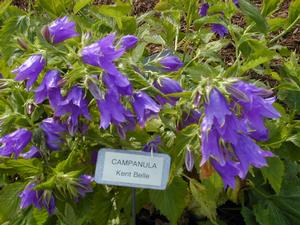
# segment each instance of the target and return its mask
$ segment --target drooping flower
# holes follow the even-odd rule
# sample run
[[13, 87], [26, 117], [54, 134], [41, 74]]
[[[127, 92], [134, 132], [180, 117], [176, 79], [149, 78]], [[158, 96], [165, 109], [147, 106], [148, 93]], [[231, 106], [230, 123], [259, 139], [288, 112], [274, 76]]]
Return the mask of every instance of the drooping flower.
[[55, 200], [54, 196], [52, 191], [48, 190], [44, 190], [42, 194], [42, 198], [41, 203], [44, 208], [48, 211], [48, 214], [52, 215], [54, 212], [56, 207]]
[[126, 121], [126, 118], [131, 116], [132, 115], [130, 111], [125, 109], [123, 105], [121, 104], [119, 96], [115, 94], [112, 90], [108, 89], [108, 90], [105, 96], [105, 99], [97, 100], [97, 104], [100, 111], [101, 117], [100, 127], [105, 129], [108, 128], [111, 123], [118, 125]]
[[137, 42], [138, 42], [138, 38], [136, 36], [132, 35], [125, 35], [127, 36], [123, 36], [121, 39], [121, 47], [125, 49], [125, 51], [126, 51], [136, 46]]
[[[163, 93], [166, 94], [176, 93], [181, 92], [183, 91], [179, 83], [176, 81], [172, 79], [166, 77], [159, 80], [160, 81], [155, 81], [153, 85]], [[169, 99], [164, 98], [160, 96], [157, 96], [156, 98], [161, 105], [168, 103], [172, 105], [175, 105], [179, 98], [177, 97], [169, 97]]]
[[77, 131], [78, 127], [79, 116], [82, 115], [87, 119], [89, 120], [91, 119], [88, 108], [88, 102], [84, 95], [83, 89], [77, 86], [73, 86], [71, 90], [68, 93], [64, 100], [59, 103], [58, 104], [55, 110], [55, 116], [62, 116], [67, 113], [70, 113], [70, 116], [68, 120], [68, 125], [69, 131], [72, 135]]
[[21, 198], [20, 207], [21, 208], [23, 209], [28, 207], [31, 205], [32, 205], [36, 208], [41, 209], [41, 207], [42, 207], [40, 203], [41, 195], [41, 191], [31, 190], [37, 185], [33, 183], [32, 183], [26, 187], [21, 193], [19, 196]]
[[251, 138], [243, 134], [239, 134], [239, 137], [236, 144], [234, 145], [235, 153], [240, 162], [240, 171], [239, 176], [244, 179], [248, 171], [250, 165], [255, 166], [253, 167], [259, 168], [263, 167], [267, 165], [266, 157], [270, 157], [274, 156], [271, 152], [262, 150]]
[[107, 88], [114, 92], [115, 92], [116, 95], [120, 94], [121, 95], [132, 95], [133, 91], [132, 85], [130, 83], [127, 77], [126, 77], [119, 72], [118, 72], [114, 74], [103, 73], [102, 79]]
[[185, 158], [185, 164], [187, 171], [191, 172], [194, 166], [194, 159], [193, 154], [190, 148], [188, 146], [187, 148]]
[[62, 97], [60, 91], [60, 89], [58, 83], [61, 79], [61, 78], [58, 71], [56, 70], [49, 70], [45, 75], [39, 87], [35, 90], [34, 89], [35, 95], [35, 102], [38, 104], [42, 103], [48, 96], [49, 100], [49, 101], [52, 107], [55, 108], [60, 101], [62, 101]]
[[94, 192], [93, 191], [93, 189], [91, 184], [94, 180], [94, 178], [92, 176], [88, 175], [81, 175], [79, 178], [78, 186], [77, 191], [78, 189], [78, 193], [81, 197], [85, 197], [86, 193]]
[[32, 146], [29, 151], [25, 153], [21, 153], [20, 156], [26, 159], [35, 158], [37, 158], [41, 156], [38, 148], [34, 146]]
[[192, 124], [198, 124], [199, 122], [199, 120], [202, 114], [200, 111], [196, 110], [191, 110], [190, 113], [183, 113], [181, 121], [179, 123], [177, 128], [180, 130]]
[[128, 131], [132, 131], [135, 130], [136, 126], [136, 122], [133, 114], [128, 110], [127, 111], [126, 115], [125, 113], [126, 121], [118, 124], [117, 127], [117, 131], [120, 137], [120, 138], [124, 140], [126, 138], [126, 134]]
[[48, 27], [50, 35], [51, 41], [55, 44], [62, 42], [65, 40], [79, 35], [76, 31], [75, 26], [76, 26], [75, 22], [71, 22], [67, 16], [66, 16], [57, 19], [51, 23]]
[[239, 163], [234, 162], [230, 160], [226, 160], [226, 164], [222, 165], [217, 161], [213, 159], [212, 158], [211, 162], [214, 168], [218, 173], [221, 177], [224, 183], [224, 188], [226, 188], [228, 186], [232, 188], [233, 189], [235, 189], [235, 186], [236, 178], [239, 174], [240, 170], [239, 169]]
[[268, 139], [268, 131], [264, 124], [264, 118], [276, 118], [280, 117], [280, 113], [271, 105], [275, 102], [275, 97], [263, 98], [271, 95], [271, 92], [262, 88], [259, 88], [252, 84], [250, 84], [240, 81], [233, 84], [232, 87], [240, 91], [246, 95], [249, 99], [241, 98], [237, 96], [233, 96], [233, 98], [242, 108], [242, 118], [246, 125], [249, 133], [251, 137], [257, 140], [262, 141]]
[[87, 82], [88, 87], [90, 92], [93, 96], [95, 99], [99, 100], [103, 98], [103, 96], [101, 92], [97, 83], [96, 84], [96, 80], [92, 79], [89, 79]]
[[146, 152], [152, 152], [156, 153], [158, 152], [159, 144], [161, 143], [161, 139], [160, 136], [157, 136], [155, 139], [150, 141], [144, 146], [143, 151]]
[[16, 81], [20, 81], [27, 80], [26, 87], [27, 90], [29, 90], [37, 79], [40, 73], [44, 68], [46, 63], [41, 54], [38, 54], [30, 56], [21, 66], [20, 66], [16, 69], [12, 71], [12, 73], [17, 74], [15, 78]]
[[0, 138], [0, 144], [1, 142], [0, 151], [0, 155], [3, 156], [9, 156], [9, 157], [13, 154], [15, 158], [17, 158], [23, 149], [28, 145], [31, 140], [32, 136], [32, 133], [29, 131], [23, 128], [22, 128], [15, 131]]
[[91, 65], [100, 67], [108, 73], [113, 74], [115, 74], [119, 72], [116, 67], [114, 63], [114, 61], [122, 56], [124, 52], [123, 48], [116, 50], [114, 44], [115, 38], [115, 34], [110, 34], [103, 38], [98, 41], [97, 42], [85, 47], [81, 52], [83, 62], [84, 62]]
[[158, 115], [158, 114], [160, 110], [160, 106], [148, 95], [144, 92], [141, 91], [136, 93], [133, 96], [133, 100], [132, 104], [135, 112], [136, 112], [138, 122], [142, 128], [143, 127], [144, 127], [146, 122], [150, 117]]
[[[212, 33], [213, 32], [217, 34], [221, 37], [223, 37], [227, 34], [229, 33], [227, 28], [223, 25], [222, 24], [212, 23], [211, 26]], [[203, 17], [208, 15], [208, 11], [209, 7], [210, 7], [208, 3], [204, 3], [199, 9], [199, 15]], [[222, 12], [218, 13], [223, 16], [223, 14]]]
[[219, 35], [219, 36], [223, 38], [225, 35], [229, 33], [228, 30], [224, 25], [220, 24], [212, 24], [211, 26], [211, 30], [215, 33]]
[[62, 122], [58, 119], [50, 118], [46, 118], [48, 119], [44, 119], [41, 124], [40, 127], [43, 131], [45, 136], [46, 142], [47, 147], [52, 150], [58, 150], [60, 149], [60, 145], [63, 141], [62, 138], [67, 129], [66, 125], [61, 123]]
[[166, 72], [175, 72], [177, 71], [184, 65], [182, 61], [176, 56], [167, 56], [165, 57], [158, 62], [163, 66], [163, 70]]

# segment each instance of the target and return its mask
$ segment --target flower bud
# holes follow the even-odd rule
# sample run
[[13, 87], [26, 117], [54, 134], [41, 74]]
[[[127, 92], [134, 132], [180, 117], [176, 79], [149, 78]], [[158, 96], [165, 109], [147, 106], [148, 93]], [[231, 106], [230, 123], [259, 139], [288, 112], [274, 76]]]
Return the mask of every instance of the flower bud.
[[201, 97], [200, 93], [198, 91], [195, 96], [194, 101], [193, 103], [194, 107], [198, 107], [200, 105]]
[[30, 103], [28, 105], [27, 103], [26, 109], [26, 113], [30, 116], [33, 112], [35, 108], [34, 104]]
[[90, 92], [93, 96], [95, 99], [99, 100], [103, 99], [103, 95], [100, 90], [98, 86], [95, 81], [91, 80], [93, 79], [88, 79], [87, 82], [88, 87]]
[[191, 150], [190, 147], [187, 147], [187, 149], [185, 157], [185, 164], [187, 171], [191, 172], [194, 166], [194, 158]]
[[20, 38], [18, 38], [17, 41], [21, 48], [25, 49], [23, 50], [28, 50], [28, 46], [26, 42], [24, 42], [26, 41]]
[[48, 26], [43, 26], [42, 30], [41, 31], [42, 35], [47, 42], [51, 43], [51, 37], [50, 32]]

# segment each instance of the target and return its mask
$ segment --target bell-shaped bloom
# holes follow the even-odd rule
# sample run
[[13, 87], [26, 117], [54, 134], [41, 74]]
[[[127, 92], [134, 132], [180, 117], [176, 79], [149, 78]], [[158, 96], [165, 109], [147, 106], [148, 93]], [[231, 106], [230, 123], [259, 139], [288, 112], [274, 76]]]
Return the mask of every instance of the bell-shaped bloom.
[[132, 35], [125, 35], [127, 36], [123, 36], [121, 39], [121, 47], [125, 49], [125, 51], [126, 51], [133, 48], [134, 47], [135, 47], [138, 41], [138, 38], [136, 36]]
[[115, 38], [115, 34], [110, 34], [103, 38], [98, 41], [97, 42], [85, 47], [84, 48], [81, 52], [83, 62], [91, 65], [99, 67], [106, 71], [106, 72], [111, 74], [115, 74], [119, 72], [116, 67], [113, 61], [121, 57], [124, 53], [124, 49], [122, 48], [116, 50], [114, 44]]
[[94, 192], [93, 191], [93, 189], [91, 184], [94, 180], [94, 178], [92, 176], [88, 175], [81, 175], [79, 178], [78, 182], [78, 186], [77, 191], [78, 189], [78, 195], [79, 193], [80, 197], [85, 197], [86, 193]]
[[26, 187], [21, 193], [19, 196], [21, 198], [20, 207], [21, 208], [23, 209], [28, 207], [31, 205], [32, 205], [36, 208], [41, 209], [42, 207], [40, 203], [41, 195], [41, 191], [31, 190], [37, 185], [33, 183], [32, 183]]
[[60, 149], [60, 145], [63, 141], [62, 137], [67, 130], [67, 126], [66, 125], [61, 123], [59, 119], [49, 118], [43, 120], [40, 126], [44, 133], [46, 141], [46, 146], [51, 150], [58, 150]]
[[[252, 84], [250, 84], [240, 81], [233, 84], [232, 87], [240, 91], [246, 95], [249, 99], [241, 98], [237, 97], [239, 96], [233, 95], [233, 99], [242, 107], [242, 118], [246, 125], [248, 129], [250, 136], [255, 139], [261, 141], [268, 139], [268, 131], [264, 124], [264, 118], [276, 118], [280, 117], [280, 114], [273, 106], [275, 99], [274, 97], [270, 97], [271, 92], [262, 88], [259, 88]], [[264, 98], [268, 97], [270, 98]]]
[[60, 73], [56, 70], [49, 70], [45, 75], [39, 87], [35, 90], [34, 89], [35, 95], [35, 102], [38, 104], [42, 103], [48, 96], [49, 100], [49, 101], [52, 107], [56, 107], [58, 103], [58, 102], [62, 101], [62, 97], [60, 91], [59, 85], [59, 81], [61, 81]]
[[121, 139], [126, 139], [126, 134], [128, 131], [132, 131], [135, 130], [136, 126], [136, 122], [133, 114], [128, 110], [127, 111], [126, 115], [125, 113], [126, 121], [118, 124], [117, 127], [117, 131]]
[[194, 166], [194, 159], [193, 154], [190, 148], [188, 147], [186, 151], [185, 158], [185, 164], [187, 171], [191, 172]]
[[136, 112], [138, 122], [142, 128], [143, 127], [144, 127], [146, 122], [150, 117], [158, 115], [158, 114], [160, 110], [160, 106], [148, 95], [144, 92], [141, 91], [136, 93], [133, 96], [133, 100], [132, 104], [135, 112]]
[[31, 140], [32, 136], [32, 133], [29, 131], [23, 128], [22, 128], [15, 131], [0, 138], [0, 155], [3, 156], [9, 156], [14, 155], [15, 158], [17, 158], [23, 149], [28, 145]]
[[29, 90], [37, 79], [39, 75], [44, 68], [46, 63], [41, 54], [38, 54], [30, 56], [21, 66], [11, 72], [15, 74], [16, 74], [15, 80], [18, 81], [22, 81], [27, 80], [26, 87], [27, 90]]
[[66, 16], [57, 19], [51, 23], [48, 27], [49, 32], [51, 41], [55, 44], [62, 42], [65, 40], [79, 35], [76, 31], [75, 26], [76, 26], [75, 22], [71, 22], [67, 16]]
[[[223, 37], [227, 34], [229, 33], [227, 28], [224, 25], [220, 24], [213, 23], [212, 25], [211, 23], [211, 28], [212, 32], [216, 33], [217, 34], [221, 37]], [[203, 3], [199, 9], [199, 15], [203, 17], [208, 15], [208, 11], [209, 7], [210, 7], [208, 3], [204, 3], [204, 5]], [[223, 12], [218, 13], [221, 15], [223, 15]]]
[[198, 12], [200, 16], [205, 17], [203, 16], [207, 16], [208, 11], [209, 7], [209, 4], [208, 3], [204, 3], [204, 5], [203, 3], [199, 9], [199, 12]]
[[166, 72], [175, 72], [179, 70], [184, 65], [182, 61], [176, 56], [167, 56], [165, 57], [158, 62], [163, 66], [163, 70]]
[[119, 94], [124, 96], [125, 95], [132, 95], [133, 91], [132, 85], [130, 83], [127, 77], [126, 77], [119, 72], [118, 72], [114, 74], [103, 73], [103, 75], [102, 79], [107, 88], [114, 92], [117, 96]]
[[99, 100], [103, 98], [103, 95], [99, 88], [99, 87], [95, 80], [91, 79], [90, 78], [87, 82], [88, 86], [88, 88], [90, 92], [93, 96], [95, 99]]
[[[160, 81], [155, 81], [153, 85], [163, 93], [166, 94], [176, 93], [181, 92], [183, 91], [179, 83], [176, 81], [172, 79], [166, 77], [159, 80]], [[179, 98], [177, 97], [169, 97], [169, 99], [164, 98], [160, 96], [157, 96], [156, 98], [161, 105], [168, 103], [172, 105], [175, 105]]]
[[74, 86], [68, 93], [64, 100], [59, 103], [55, 110], [55, 116], [62, 116], [67, 113], [71, 114], [70, 115], [68, 122], [69, 126], [67, 127], [71, 128], [69, 130], [72, 135], [76, 129], [77, 131], [78, 125], [79, 116], [82, 115], [87, 119], [89, 120], [91, 119], [88, 108], [88, 102], [84, 95], [84, 93], [83, 89], [77, 86]]
[[130, 111], [125, 109], [120, 100], [119, 96], [115, 94], [112, 90], [108, 89], [108, 90], [105, 96], [105, 99], [99, 100], [97, 100], [98, 107], [101, 115], [101, 118], [100, 127], [105, 129], [108, 128], [111, 123], [118, 125], [124, 122], [125, 122], [127, 117], [132, 115]]
[[181, 121], [179, 123], [177, 128], [180, 130], [192, 124], [198, 124], [201, 116], [203, 114], [200, 111], [196, 110], [191, 110], [190, 113], [183, 113]]
[[240, 172], [239, 176], [244, 179], [248, 171], [250, 165], [255, 166], [253, 167], [260, 168], [266, 166], [267, 166], [267, 162], [265, 158], [274, 156], [271, 152], [262, 150], [251, 138], [243, 134], [240, 134], [236, 144], [234, 145], [235, 153], [240, 162]]
[[26, 159], [37, 158], [41, 156], [38, 148], [34, 146], [32, 146], [29, 151], [28, 151], [25, 153], [21, 153], [20, 156]]
[[218, 24], [214, 23], [215, 24], [211, 24], [211, 28], [212, 32], [213, 32], [223, 38], [225, 35], [229, 33], [227, 28], [223, 25], [222, 24]]
[[153, 140], [150, 141], [144, 146], [143, 151], [146, 152], [151, 152], [156, 153], [158, 152], [159, 144], [161, 143], [161, 139], [160, 136], [158, 136]]
[[211, 126], [214, 122], [215, 119], [221, 127], [225, 124], [226, 115], [230, 115], [232, 114], [227, 103], [225, 98], [219, 90], [215, 88], [213, 88], [210, 93], [209, 95], [209, 99], [207, 103], [205, 103], [205, 115], [208, 125]]
[[217, 172], [221, 177], [224, 183], [224, 188], [227, 188], [227, 186], [232, 187], [230, 188], [235, 189], [236, 178], [239, 174], [240, 170], [239, 169], [239, 163], [234, 162], [230, 160], [226, 160], [226, 163], [223, 165], [219, 164], [217, 160], [212, 159], [211, 161], [212, 165]]
[[33, 183], [31, 183], [31, 184], [27, 186], [19, 196], [21, 198], [20, 207], [21, 208], [23, 209], [28, 207], [32, 205], [36, 208], [40, 209], [45, 208], [48, 212], [50, 215], [54, 213], [55, 207], [55, 200], [53, 195], [51, 191], [43, 190], [33, 190], [33, 188], [37, 185]]

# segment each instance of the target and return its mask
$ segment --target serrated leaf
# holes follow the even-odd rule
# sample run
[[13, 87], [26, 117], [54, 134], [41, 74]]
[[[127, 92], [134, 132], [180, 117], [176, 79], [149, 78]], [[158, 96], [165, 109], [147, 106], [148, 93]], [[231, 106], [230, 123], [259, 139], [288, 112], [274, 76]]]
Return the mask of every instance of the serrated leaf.
[[279, 193], [281, 189], [281, 185], [283, 180], [284, 172], [284, 164], [279, 158], [275, 157], [268, 159], [268, 166], [261, 169], [263, 175], [265, 179], [267, 179], [270, 184], [276, 193]]
[[283, 1], [284, 0], [263, 0], [262, 14], [263, 16], [267, 16], [271, 14], [278, 9], [278, 8]]
[[167, 189], [162, 191], [155, 191], [153, 190], [149, 191], [150, 197], [151, 202], [154, 203], [155, 207], [160, 210], [160, 213], [164, 215], [170, 220], [170, 224], [172, 225], [176, 225], [178, 219], [182, 213], [187, 204], [186, 197], [188, 193], [187, 190], [187, 185], [185, 181], [178, 177], [175, 177], [170, 185], [168, 185]]
[[35, 221], [36, 225], [43, 225], [47, 220], [49, 215], [47, 211], [48, 210], [42, 209], [42, 210], [35, 208], [34, 207], [33, 212], [32, 214]]
[[0, 170], [3, 169], [4, 171], [7, 170], [12, 170], [15, 172], [13, 173], [18, 173], [21, 175], [33, 175], [40, 174], [42, 171], [43, 170], [42, 165], [40, 160], [35, 158], [36, 159], [8, 159], [2, 164], [0, 164]]
[[60, 1], [54, 0], [37, 0], [36, 3], [36, 5], [47, 12], [55, 18], [63, 15], [68, 13], [68, 7], [72, 6], [72, 0], [58, 0]]
[[254, 207], [254, 212], [256, 219], [260, 225], [290, 225], [299, 224], [300, 213], [299, 208], [300, 210], [300, 187], [293, 187], [287, 191], [285, 195], [276, 195], [265, 198], [256, 205]]
[[271, 58], [270, 57], [266, 57], [262, 56], [256, 59], [251, 60], [243, 64], [240, 68], [240, 73], [242, 74], [251, 69], [253, 69], [262, 64], [267, 62], [271, 60]]
[[0, 222], [1, 224], [8, 220], [16, 215], [16, 212], [19, 207], [18, 202], [19, 204], [19, 200], [18, 196], [23, 189], [25, 184], [17, 182], [15, 183], [6, 185], [0, 192], [0, 201], [1, 205], [0, 210]]
[[258, 9], [249, 2], [246, 0], [239, 0], [239, 5], [242, 12], [256, 24], [257, 30], [263, 33], [266, 33], [268, 29], [268, 26], [266, 20], [260, 13]]
[[92, 2], [94, 0], [78, 0], [75, 5], [73, 9], [73, 12], [76, 14], [77, 13], [83, 8]]
[[298, 133], [288, 138], [287, 141], [289, 141], [296, 145], [296, 146], [300, 147], [300, 133]]

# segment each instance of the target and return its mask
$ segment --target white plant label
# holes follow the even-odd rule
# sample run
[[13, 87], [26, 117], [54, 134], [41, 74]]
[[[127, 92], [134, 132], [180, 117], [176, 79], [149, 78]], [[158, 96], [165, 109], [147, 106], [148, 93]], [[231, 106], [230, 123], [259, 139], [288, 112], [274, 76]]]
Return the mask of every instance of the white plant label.
[[152, 189], [156, 189], [165, 190], [168, 180], [170, 167], [170, 156], [166, 154], [142, 152], [142, 151], [123, 150], [107, 149], [101, 149], [98, 153], [98, 155], [95, 176], [96, 183], [121, 186], [136, 187]]

